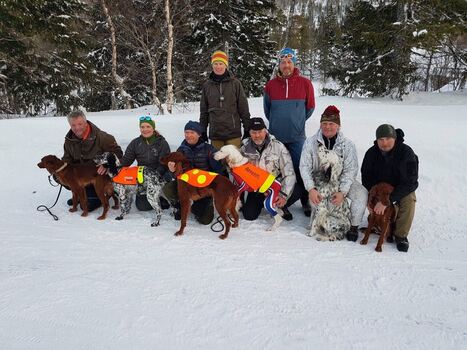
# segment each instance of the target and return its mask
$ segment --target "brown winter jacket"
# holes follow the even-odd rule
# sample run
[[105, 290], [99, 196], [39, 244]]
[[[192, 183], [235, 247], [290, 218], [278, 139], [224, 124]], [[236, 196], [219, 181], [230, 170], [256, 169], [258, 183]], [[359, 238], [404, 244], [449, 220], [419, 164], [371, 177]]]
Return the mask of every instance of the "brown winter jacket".
[[210, 78], [203, 84], [200, 106], [200, 123], [206, 133], [209, 124], [209, 138], [212, 140], [228, 140], [242, 136], [241, 124], [247, 133], [249, 126], [250, 116], [247, 98], [243, 89], [241, 82], [226, 71], [224, 78], [220, 81], [216, 81], [214, 73], [211, 73]]
[[84, 140], [77, 138], [71, 129], [65, 136], [64, 153], [62, 160], [68, 163], [91, 163], [96, 155], [100, 155], [104, 152], [113, 152], [119, 158], [121, 158], [123, 154], [122, 150], [113, 136], [99, 129], [98, 127], [88, 120], [88, 122], [91, 127], [91, 131], [88, 137]]

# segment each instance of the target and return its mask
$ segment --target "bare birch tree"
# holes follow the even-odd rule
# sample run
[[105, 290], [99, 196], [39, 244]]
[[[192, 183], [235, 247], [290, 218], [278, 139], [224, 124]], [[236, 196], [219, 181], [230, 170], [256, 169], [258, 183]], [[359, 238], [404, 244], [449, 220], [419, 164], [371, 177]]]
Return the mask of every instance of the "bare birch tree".
[[166, 105], [167, 111], [171, 114], [173, 109], [174, 99], [174, 88], [173, 84], [172, 63], [173, 55], [174, 39], [174, 35], [173, 26], [170, 7], [170, 0], [165, 0], [165, 12], [166, 22], [168, 30], [167, 45], [167, 90]]
[[[117, 56], [116, 33], [115, 26], [114, 26], [112, 18], [109, 12], [108, 7], [105, 0], [101, 0], [101, 5], [106, 18], [106, 21], [109, 27], [110, 32], [111, 36], [112, 56], [112, 76], [115, 84], [119, 93], [123, 99], [125, 103], [126, 108], [128, 109], [132, 108], [131, 101], [131, 96], [125, 91], [123, 86], [124, 80], [118, 75], [117, 70]], [[113, 110], [117, 109], [117, 103], [115, 93], [115, 89], [111, 94], [111, 107]]]

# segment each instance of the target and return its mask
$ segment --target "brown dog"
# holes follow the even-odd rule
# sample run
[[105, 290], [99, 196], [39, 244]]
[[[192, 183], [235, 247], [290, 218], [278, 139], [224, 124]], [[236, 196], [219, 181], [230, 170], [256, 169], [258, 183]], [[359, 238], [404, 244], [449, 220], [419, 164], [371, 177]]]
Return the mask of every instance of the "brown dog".
[[111, 179], [106, 175], [98, 175], [96, 165], [80, 165], [68, 164], [53, 155], [47, 155], [37, 164], [39, 168], [45, 168], [51, 174], [56, 176], [61, 184], [70, 188], [72, 192], [73, 207], [68, 210], [71, 212], [77, 211], [77, 206], [80, 202], [83, 212], [81, 216], [86, 217], [88, 214], [87, 197], [85, 187], [91, 184], [94, 185], [97, 194], [103, 205], [103, 214], [96, 219], [100, 220], [104, 220], [109, 209], [109, 196], [114, 199], [115, 204], [112, 208], [118, 210], [119, 206], [118, 200], [114, 193], [113, 185]]
[[[389, 243], [392, 241], [392, 224], [395, 218], [395, 210], [390, 201], [390, 195], [393, 191], [394, 187], [387, 183], [382, 182], [372, 187], [369, 193], [368, 206], [371, 210], [368, 222], [368, 226], [365, 232], [365, 236], [359, 244], [366, 245], [368, 241], [371, 232], [380, 231], [380, 236], [375, 250], [378, 252], [382, 252], [382, 247], [385, 237]], [[387, 207], [382, 215], [377, 214], [373, 211], [374, 207], [379, 202], [380, 202]]]
[[[230, 182], [227, 178], [221, 175], [217, 175], [207, 187], [195, 187], [184, 181], [178, 177], [189, 169], [190, 165], [186, 157], [181, 152], [173, 152], [168, 155], [161, 158], [160, 162], [166, 166], [169, 162], [175, 162], [175, 174], [177, 177], [177, 186], [181, 209], [181, 224], [180, 228], [175, 234], [175, 236], [182, 235], [186, 226], [187, 219], [191, 206], [191, 201], [206, 197], [213, 197], [214, 204], [225, 225], [225, 232], [218, 237], [221, 239], [227, 238], [231, 227], [238, 227], [239, 217], [236, 210], [236, 206], [238, 195], [236, 186]], [[227, 214], [228, 210], [233, 217], [235, 223], [231, 224]]]

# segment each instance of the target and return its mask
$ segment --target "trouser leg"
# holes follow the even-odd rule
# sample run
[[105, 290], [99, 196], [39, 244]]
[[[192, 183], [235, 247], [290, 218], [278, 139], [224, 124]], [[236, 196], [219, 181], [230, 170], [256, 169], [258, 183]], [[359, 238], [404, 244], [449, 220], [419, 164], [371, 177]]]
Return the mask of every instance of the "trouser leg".
[[359, 226], [361, 223], [366, 209], [368, 198], [368, 192], [364, 186], [357, 181], [354, 181], [350, 188], [348, 194], [347, 192], [347, 197], [350, 201], [351, 221], [351, 226]]
[[214, 210], [213, 201], [211, 197], [205, 197], [193, 202], [191, 209], [192, 213], [195, 215], [195, 219], [201, 224], [206, 225], [210, 224], [214, 218]]
[[265, 199], [264, 194], [255, 192], [249, 192], [242, 208], [243, 217], [247, 220], [256, 220], [260, 214], [263, 207], [263, 203], [264, 199]]
[[394, 235], [397, 237], [406, 238], [410, 231], [414, 217], [415, 212], [416, 200], [416, 196], [414, 191], [403, 198], [402, 199], [397, 206], [397, 212], [395, 230]]

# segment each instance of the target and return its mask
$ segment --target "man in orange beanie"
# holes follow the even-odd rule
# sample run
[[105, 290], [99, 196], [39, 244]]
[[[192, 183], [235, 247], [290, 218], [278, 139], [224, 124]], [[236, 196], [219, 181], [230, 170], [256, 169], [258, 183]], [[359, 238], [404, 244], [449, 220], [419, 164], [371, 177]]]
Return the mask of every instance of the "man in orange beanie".
[[250, 117], [248, 101], [240, 81], [233, 76], [228, 70], [229, 64], [229, 60], [227, 54], [222, 51], [215, 51], [211, 57], [212, 71], [208, 80], [203, 84], [200, 106], [200, 121], [203, 131], [203, 138], [207, 139], [208, 126], [209, 128], [209, 137], [213, 146], [218, 149], [227, 144], [233, 144], [239, 148], [241, 146], [242, 128], [243, 124], [244, 133], [248, 132]]

